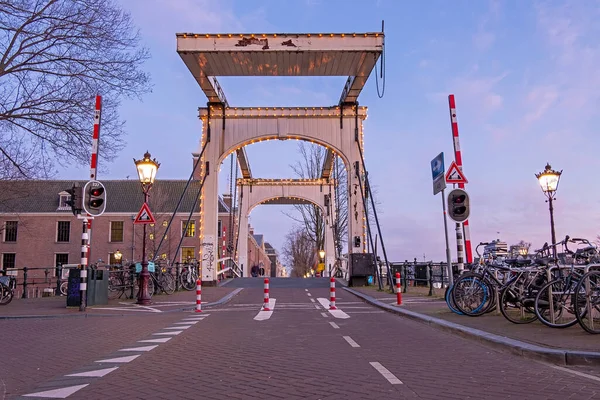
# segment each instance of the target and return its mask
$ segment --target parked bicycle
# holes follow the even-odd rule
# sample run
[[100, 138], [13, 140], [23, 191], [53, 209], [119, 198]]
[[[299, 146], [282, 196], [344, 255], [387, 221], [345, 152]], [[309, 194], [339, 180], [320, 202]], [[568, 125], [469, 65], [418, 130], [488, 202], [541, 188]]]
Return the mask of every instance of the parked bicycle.
[[12, 300], [14, 296], [14, 292], [17, 284], [15, 276], [0, 276], [0, 305], [5, 305], [9, 304]]

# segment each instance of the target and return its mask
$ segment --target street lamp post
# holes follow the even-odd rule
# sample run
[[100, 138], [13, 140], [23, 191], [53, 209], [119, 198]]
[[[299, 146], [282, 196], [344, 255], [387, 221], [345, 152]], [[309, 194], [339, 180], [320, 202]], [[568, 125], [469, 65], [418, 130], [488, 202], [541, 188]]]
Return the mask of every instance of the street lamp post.
[[[138, 173], [139, 178], [144, 196], [144, 203], [148, 203], [149, 192], [154, 182], [157, 170], [160, 165], [155, 159], [151, 159], [151, 154], [147, 151], [144, 155], [143, 159], [139, 160], [134, 160]], [[146, 305], [150, 304], [151, 300], [148, 290], [148, 284], [150, 277], [148, 269], [148, 263], [146, 259], [146, 223], [143, 226], [142, 251], [142, 268], [138, 283], [139, 283], [138, 298], [137, 304]]]
[[[541, 173], [534, 174], [539, 182], [542, 190], [548, 199], [545, 201], [549, 203], [552, 246], [556, 244], [555, 227], [554, 228], [553, 201], [557, 199], [554, 196], [557, 190], [562, 171], [558, 171], [552, 170], [550, 165], [548, 162], [545, 168]], [[556, 247], [553, 246], [553, 256], [556, 260]]]

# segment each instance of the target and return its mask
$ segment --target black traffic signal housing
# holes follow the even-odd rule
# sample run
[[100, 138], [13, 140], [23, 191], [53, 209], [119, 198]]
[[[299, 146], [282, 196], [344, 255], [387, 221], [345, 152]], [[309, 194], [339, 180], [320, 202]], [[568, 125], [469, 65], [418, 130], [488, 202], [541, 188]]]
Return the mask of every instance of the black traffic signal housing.
[[467, 192], [462, 189], [453, 189], [448, 196], [448, 213], [451, 219], [457, 222], [463, 222], [468, 219], [470, 212], [469, 196]]
[[359, 236], [354, 236], [354, 247], [360, 247], [361, 245], [361, 237]]
[[83, 192], [84, 199], [83, 204], [83, 208], [86, 213], [92, 216], [99, 216], [103, 214], [105, 210], [106, 206], [106, 190], [104, 186], [101, 182], [94, 180], [88, 181], [84, 187]]
[[66, 192], [70, 194], [70, 199], [66, 201], [66, 204], [70, 206], [73, 214], [76, 216], [81, 213], [82, 209], [83, 197], [83, 188], [78, 185], [80, 184], [74, 183], [71, 189], [67, 189]]

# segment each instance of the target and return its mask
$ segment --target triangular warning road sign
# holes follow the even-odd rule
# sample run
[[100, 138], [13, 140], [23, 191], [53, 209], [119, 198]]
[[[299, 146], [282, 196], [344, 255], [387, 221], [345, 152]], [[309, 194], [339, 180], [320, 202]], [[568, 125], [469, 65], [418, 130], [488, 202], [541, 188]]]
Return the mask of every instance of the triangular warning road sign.
[[151, 212], [147, 203], [144, 203], [141, 208], [136, 217], [134, 221], [134, 224], [154, 224], [155, 220]]
[[450, 166], [445, 176], [446, 182], [450, 184], [464, 184], [469, 183], [462, 171], [454, 161], [453, 161]]

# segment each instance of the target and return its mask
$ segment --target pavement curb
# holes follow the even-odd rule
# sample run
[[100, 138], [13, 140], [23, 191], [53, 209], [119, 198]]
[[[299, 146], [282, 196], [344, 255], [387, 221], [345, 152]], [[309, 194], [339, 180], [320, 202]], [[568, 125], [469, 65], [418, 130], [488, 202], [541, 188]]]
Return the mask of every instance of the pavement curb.
[[600, 352], [594, 352], [565, 349], [554, 349], [531, 344], [458, 324], [416, 312], [395, 307], [386, 304], [372, 297], [347, 287], [343, 287], [343, 289], [368, 302], [382, 309], [435, 327], [467, 338], [472, 339], [500, 350], [507, 351], [524, 357], [566, 366], [578, 365], [595, 366], [600, 365]]
[[[0, 316], [0, 320], [21, 319], [42, 319], [65, 318], [111, 317], [121, 317], [126, 316], [143, 317], [143, 314], [120, 313], [118, 314], [92, 314], [87, 311], [83, 314], [62, 314], [40, 315], [18, 315]], [[227, 302], [241, 291], [244, 288], [238, 288], [217, 301], [210, 303], [203, 303], [203, 307], [210, 307], [223, 304]], [[166, 314], [174, 312], [189, 311], [195, 310], [195, 305], [190, 307], [178, 308], [162, 312]]]

